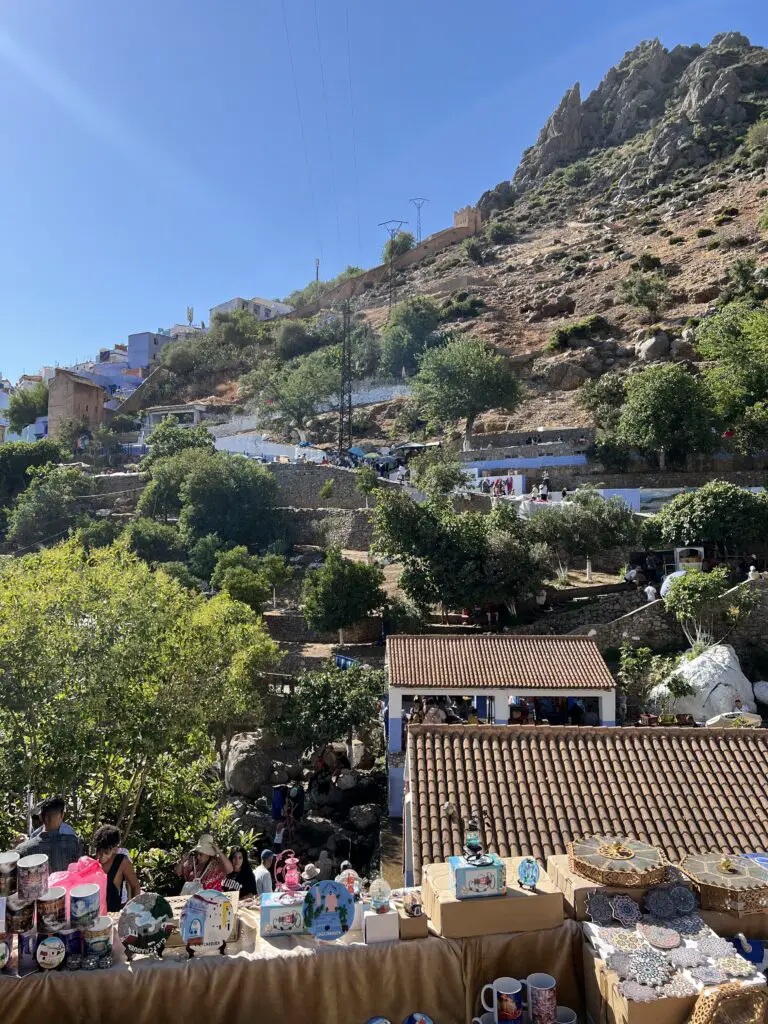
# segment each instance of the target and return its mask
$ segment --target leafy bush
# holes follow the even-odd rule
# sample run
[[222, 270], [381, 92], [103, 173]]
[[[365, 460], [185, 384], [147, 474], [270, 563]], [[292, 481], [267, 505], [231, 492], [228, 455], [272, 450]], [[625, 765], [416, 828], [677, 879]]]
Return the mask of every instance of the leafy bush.
[[392, 238], [388, 240], [384, 246], [382, 253], [382, 262], [387, 263], [392, 260], [414, 248], [416, 243], [412, 233], [405, 231], [401, 231]]
[[683, 236], [673, 236], [668, 239], [668, 244], [673, 245], [677, 245], [682, 244], [685, 240]]
[[712, 229], [703, 227], [696, 230], [696, 237], [701, 238], [709, 237], [715, 233]]
[[517, 241], [517, 233], [513, 225], [507, 222], [497, 219], [493, 219], [486, 225], [485, 232], [486, 236], [489, 242], [493, 244], [511, 244]]
[[571, 187], [579, 187], [587, 183], [592, 178], [592, 171], [588, 163], [584, 161], [579, 161], [566, 168], [563, 175], [563, 179], [566, 184]]
[[188, 449], [194, 449], [210, 452], [214, 451], [213, 437], [204, 426], [186, 427], [179, 425], [175, 419], [169, 416], [154, 429], [147, 439], [148, 454], [141, 460], [141, 470], [146, 471], [151, 470], [154, 465], [163, 459], [175, 456]]
[[744, 257], [735, 260], [726, 269], [726, 284], [720, 295], [720, 302], [726, 303], [738, 298], [747, 298], [757, 301], [761, 301], [768, 297], [768, 271], [764, 268], [758, 268], [755, 258]]
[[636, 271], [649, 272], [662, 269], [662, 261], [659, 257], [648, 252], [639, 255], [641, 256], [631, 264], [630, 269]]
[[708, 243], [707, 248], [709, 251], [713, 251], [721, 247], [721, 242], [719, 239], [715, 238]]
[[10, 397], [8, 409], [8, 423], [11, 431], [19, 433], [27, 426], [33, 423], [38, 416], [45, 416], [48, 411], [48, 386], [42, 382], [38, 382], [28, 389], [14, 391]]
[[429, 348], [442, 343], [444, 339], [438, 332], [440, 321], [440, 310], [436, 302], [431, 298], [418, 296], [406, 300], [394, 306], [388, 323], [382, 332], [381, 347], [381, 365], [386, 372], [394, 376], [399, 376], [404, 369], [408, 373], [413, 373], [417, 367], [417, 356]]
[[566, 349], [570, 341], [574, 339], [586, 340], [598, 335], [609, 332], [612, 328], [610, 321], [598, 314], [593, 314], [577, 322], [557, 328], [550, 337], [546, 348], [554, 351]]
[[305, 321], [285, 320], [277, 326], [275, 333], [275, 342], [274, 346], [275, 354], [280, 361], [287, 361], [308, 352], [317, 347], [318, 339], [309, 332]]
[[485, 303], [480, 297], [472, 296], [463, 299], [455, 298], [449, 301], [443, 308], [440, 315], [442, 323], [477, 317], [486, 307]]
[[766, 205], [758, 218], [757, 226], [761, 234], [768, 234], [768, 205]]
[[302, 607], [309, 627], [323, 631], [342, 630], [358, 621], [385, 604], [385, 595], [381, 588], [385, 574], [376, 566], [347, 560], [343, 558], [338, 548], [331, 548], [322, 567], [307, 574], [302, 593]]
[[28, 469], [29, 486], [16, 497], [7, 514], [7, 540], [13, 545], [27, 547], [39, 544], [48, 544], [61, 539], [87, 510], [87, 504], [81, 500], [93, 492], [93, 479], [85, 476], [79, 468], [48, 464]]
[[170, 525], [158, 522], [148, 517], [139, 517], [131, 522], [125, 530], [125, 535], [129, 549], [135, 552], [140, 558], [149, 563], [181, 560], [184, 554], [184, 546], [176, 528]]
[[484, 260], [483, 251], [481, 246], [477, 239], [471, 237], [463, 240], [461, 247], [465, 255], [472, 261], [478, 264], [482, 264]]
[[317, 301], [325, 293], [332, 290], [341, 284], [364, 273], [364, 269], [354, 266], [347, 266], [347, 268], [334, 278], [326, 281], [313, 280], [305, 288], [293, 291], [283, 300], [298, 309]]
[[55, 440], [46, 438], [36, 442], [6, 442], [0, 446], [0, 509], [11, 501], [31, 482], [27, 471], [32, 467], [38, 467], [62, 461], [63, 455], [61, 447]]
[[618, 289], [619, 295], [622, 300], [632, 305], [646, 309], [651, 316], [656, 316], [669, 304], [670, 298], [669, 288], [663, 278], [657, 274], [644, 274], [640, 272], [633, 271], [625, 278], [619, 282]]

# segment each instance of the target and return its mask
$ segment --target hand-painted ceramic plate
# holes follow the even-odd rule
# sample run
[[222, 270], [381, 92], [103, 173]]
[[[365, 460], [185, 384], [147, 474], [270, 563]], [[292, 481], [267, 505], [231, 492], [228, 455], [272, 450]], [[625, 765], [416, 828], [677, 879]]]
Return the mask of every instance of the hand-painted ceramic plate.
[[156, 893], [145, 892], [138, 895], [128, 902], [121, 912], [118, 924], [118, 934], [128, 952], [147, 953], [162, 950], [168, 937], [173, 930], [173, 913], [167, 901]]
[[36, 958], [37, 962], [42, 969], [47, 970], [55, 969], [63, 962], [66, 951], [64, 943], [59, 937], [48, 937], [41, 940], [38, 944], [36, 952]]
[[191, 896], [181, 911], [180, 920], [180, 931], [183, 942], [188, 946], [197, 947], [211, 946], [218, 947], [230, 938], [234, 925], [235, 917], [232, 903], [226, 894], [217, 890], [204, 890]]
[[308, 931], [318, 939], [325, 940], [334, 940], [345, 934], [351, 927], [355, 914], [354, 898], [344, 886], [334, 881], [322, 881], [313, 884], [306, 894], [303, 911], [305, 925]]
[[518, 869], [518, 881], [521, 886], [531, 888], [535, 888], [540, 876], [540, 870], [538, 865], [534, 858], [530, 857], [524, 857], [520, 863]]

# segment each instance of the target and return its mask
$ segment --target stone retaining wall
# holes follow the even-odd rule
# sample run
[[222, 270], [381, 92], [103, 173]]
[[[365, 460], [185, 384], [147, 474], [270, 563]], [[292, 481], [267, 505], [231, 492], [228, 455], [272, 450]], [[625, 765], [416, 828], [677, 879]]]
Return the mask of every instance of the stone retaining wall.
[[372, 543], [372, 526], [369, 513], [364, 509], [347, 509], [279, 508], [278, 513], [284, 517], [286, 534], [292, 543], [327, 547], [334, 546], [349, 550], [368, 551]]
[[646, 601], [645, 595], [634, 590], [620, 592], [581, 601], [565, 610], [542, 615], [536, 622], [523, 626], [514, 628], [514, 633], [527, 634], [565, 634], [573, 632], [582, 632], [582, 627], [593, 627], [597, 624], [608, 624], [632, 611], [641, 608]]
[[[302, 643], [337, 644], [339, 639], [337, 631], [325, 633], [309, 628], [303, 615], [299, 612], [270, 611], [265, 613], [264, 618], [270, 636], [273, 640], [288, 643]], [[343, 631], [344, 644], [363, 644], [374, 643], [382, 637], [382, 616], [369, 616]]]

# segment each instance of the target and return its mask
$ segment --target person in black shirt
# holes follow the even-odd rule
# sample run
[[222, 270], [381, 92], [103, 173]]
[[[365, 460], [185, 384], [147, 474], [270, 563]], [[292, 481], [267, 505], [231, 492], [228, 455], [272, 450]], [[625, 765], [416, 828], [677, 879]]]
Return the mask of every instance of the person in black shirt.
[[139, 894], [141, 890], [132, 862], [127, 854], [120, 852], [121, 835], [116, 826], [104, 825], [97, 830], [93, 837], [93, 845], [95, 849], [95, 855], [107, 877], [106, 894], [108, 912], [113, 913], [120, 912], [122, 905], [122, 885], [126, 884], [129, 899]]
[[241, 896], [256, 895], [256, 883], [253, 870], [250, 864], [247, 850], [240, 846], [234, 846], [231, 851], [229, 857], [233, 866], [233, 870], [227, 877], [227, 882], [238, 883]]

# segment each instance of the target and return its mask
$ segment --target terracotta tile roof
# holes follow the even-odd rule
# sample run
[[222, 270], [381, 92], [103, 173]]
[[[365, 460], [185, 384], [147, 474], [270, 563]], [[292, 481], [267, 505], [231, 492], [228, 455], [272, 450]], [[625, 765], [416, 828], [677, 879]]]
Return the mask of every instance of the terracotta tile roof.
[[507, 634], [466, 636], [449, 635], [392, 635], [387, 638], [387, 662], [391, 686], [437, 688], [470, 685], [474, 687], [508, 687], [537, 690], [588, 688], [611, 689], [616, 686], [594, 639], [584, 636], [511, 635]]
[[[412, 803], [414, 863], [417, 881], [423, 864], [444, 860], [462, 851], [458, 820], [480, 812], [487, 847], [505, 857], [531, 854], [542, 862], [551, 854], [565, 854], [567, 840], [600, 833], [624, 835], [659, 846], [673, 863], [688, 853], [722, 851], [733, 853], [768, 850], [768, 730], [538, 726], [416, 726], [408, 729], [408, 766]], [[442, 811], [447, 801], [455, 806], [458, 815], [452, 820]]]

